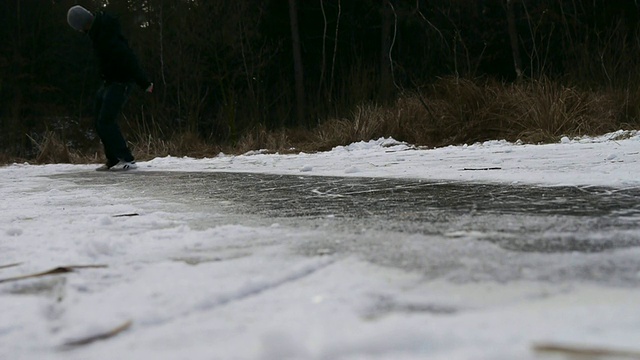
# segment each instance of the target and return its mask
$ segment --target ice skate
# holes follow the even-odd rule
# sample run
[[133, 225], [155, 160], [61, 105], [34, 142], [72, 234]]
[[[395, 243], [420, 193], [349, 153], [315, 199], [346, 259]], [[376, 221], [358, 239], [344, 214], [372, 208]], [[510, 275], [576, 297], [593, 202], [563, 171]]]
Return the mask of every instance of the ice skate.
[[139, 168], [138, 167], [135, 161], [128, 162], [124, 161], [119, 162], [106, 170], [113, 171], [126, 171], [131, 170]]

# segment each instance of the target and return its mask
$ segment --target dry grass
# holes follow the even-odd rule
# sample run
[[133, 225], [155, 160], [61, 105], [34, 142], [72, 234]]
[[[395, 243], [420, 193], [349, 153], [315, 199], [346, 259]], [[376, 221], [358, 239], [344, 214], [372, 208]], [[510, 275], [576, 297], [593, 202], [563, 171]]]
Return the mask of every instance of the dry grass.
[[[322, 151], [341, 145], [383, 137], [390, 137], [416, 145], [431, 146], [471, 143], [495, 139], [520, 140], [526, 143], [556, 142], [563, 136], [598, 135], [621, 129], [640, 128], [640, 90], [591, 90], [568, 86], [545, 79], [518, 83], [503, 83], [489, 80], [477, 81], [455, 78], [442, 78], [423, 91], [399, 97], [393, 104], [382, 106], [371, 103], [360, 104], [346, 117], [323, 120], [315, 129], [285, 129], [269, 130], [261, 125], [244, 131], [236, 143], [220, 144], [208, 141], [193, 133], [182, 133], [167, 137], [158, 129], [146, 125], [132, 130], [130, 146], [140, 160], [169, 155], [198, 157], [213, 156], [222, 151], [231, 154], [238, 154], [253, 150], [264, 150], [273, 152]], [[35, 161], [39, 163], [75, 163], [104, 161], [94, 152], [87, 155], [69, 148], [56, 133], [48, 131], [41, 139], [31, 139], [39, 151]], [[6, 154], [0, 154], [0, 164], [18, 160]]]
[[0, 153], [0, 166], [3, 164], [8, 164], [14, 162], [18, 162], [22, 159], [15, 158], [4, 152]]
[[220, 151], [219, 147], [212, 145], [200, 138], [197, 134], [187, 132], [173, 135], [170, 139], [166, 140], [159, 136], [151, 134], [138, 134], [129, 144], [132, 151], [139, 160], [146, 160], [161, 156], [169, 156], [167, 155], [178, 156], [203, 157], [218, 153]]
[[356, 141], [372, 139], [382, 136], [388, 136], [417, 145], [436, 146], [470, 143], [494, 139], [519, 140], [529, 143], [556, 142], [563, 136], [597, 135], [627, 127], [638, 126], [637, 108], [638, 98], [631, 100], [627, 93], [625, 98], [618, 93], [580, 90], [545, 80], [508, 84], [487, 81], [482, 83], [463, 79], [447, 78], [438, 81], [426, 91], [399, 98], [394, 105], [384, 107], [369, 105], [359, 105], [350, 118], [329, 120], [317, 128], [314, 133], [315, 141], [320, 149]]
[[52, 131], [48, 131], [39, 139], [35, 139], [30, 137], [30, 139], [37, 149], [37, 155], [34, 160], [37, 164], [56, 163], [84, 163], [97, 161], [97, 154], [89, 155], [70, 150], [68, 145], [61, 139], [59, 135]]
[[268, 131], [263, 125], [258, 125], [243, 134], [235, 146], [228, 146], [224, 151], [228, 153], [244, 153], [253, 150], [262, 150], [284, 152], [288, 151], [293, 147], [286, 130], [282, 130]]

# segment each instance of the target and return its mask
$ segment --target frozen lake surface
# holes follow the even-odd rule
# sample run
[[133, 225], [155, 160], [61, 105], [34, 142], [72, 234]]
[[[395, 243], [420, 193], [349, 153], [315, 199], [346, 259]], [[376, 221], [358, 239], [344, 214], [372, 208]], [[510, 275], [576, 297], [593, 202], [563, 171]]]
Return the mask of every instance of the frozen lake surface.
[[578, 352], [592, 358], [640, 358], [640, 327], [640, 133], [620, 131], [598, 138], [562, 139], [558, 144], [526, 145], [501, 141], [436, 149], [422, 149], [390, 139], [357, 143], [316, 154], [270, 154], [259, 151], [237, 156], [224, 155], [203, 159], [165, 157], [140, 163], [140, 170], [128, 173], [95, 173], [95, 165], [43, 165], [16, 164], [0, 168], [0, 359], [225, 359], [270, 360], [295, 359], [349, 360], [486, 359], [496, 360], [561, 358]]
[[[594, 257], [589, 254], [640, 246], [640, 189], [609, 189], [602, 187], [542, 187], [521, 185], [477, 184], [400, 179], [224, 173], [139, 172], [126, 174], [104, 174], [84, 173], [60, 176], [70, 178], [81, 186], [107, 186], [150, 195], [154, 198], [180, 204], [188, 209], [225, 215], [196, 220], [190, 225], [197, 229], [232, 223], [267, 225], [285, 225], [297, 231], [318, 230], [327, 232], [325, 239], [297, 244], [301, 252], [311, 254], [354, 254], [376, 264], [420, 272], [427, 278], [456, 276], [460, 282], [478, 278], [494, 281], [526, 280], [567, 281], [602, 281], [608, 284], [635, 285], [640, 283], [640, 261], [614, 261], [608, 256]], [[483, 264], [482, 269], [458, 267], [461, 252], [479, 242], [494, 244], [508, 253], [509, 257], [493, 258], [494, 252], [473, 254], [473, 262]], [[585, 261], [552, 266], [544, 255], [553, 260], [553, 254], [569, 254], [575, 259], [584, 254]], [[415, 234], [426, 235], [416, 239]]]

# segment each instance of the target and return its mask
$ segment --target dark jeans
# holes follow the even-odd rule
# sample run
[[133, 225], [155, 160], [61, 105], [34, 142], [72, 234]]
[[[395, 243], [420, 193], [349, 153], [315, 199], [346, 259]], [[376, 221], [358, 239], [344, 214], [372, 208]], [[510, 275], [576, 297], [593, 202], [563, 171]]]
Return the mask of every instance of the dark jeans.
[[97, 132], [102, 142], [107, 162], [111, 166], [117, 164], [120, 160], [130, 162], [134, 160], [132, 153], [128, 148], [119, 126], [116, 121], [124, 105], [128, 98], [133, 87], [132, 84], [111, 82], [109, 83], [104, 83], [98, 91], [96, 96], [95, 111], [95, 123]]

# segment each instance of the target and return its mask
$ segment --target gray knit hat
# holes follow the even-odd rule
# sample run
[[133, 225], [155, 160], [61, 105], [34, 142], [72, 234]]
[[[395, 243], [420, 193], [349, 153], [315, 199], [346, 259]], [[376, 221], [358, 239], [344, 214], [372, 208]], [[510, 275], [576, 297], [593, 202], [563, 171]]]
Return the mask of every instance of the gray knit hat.
[[78, 31], [87, 31], [86, 26], [93, 21], [93, 14], [80, 5], [77, 5], [72, 7], [68, 10], [67, 17], [68, 22], [71, 27]]

